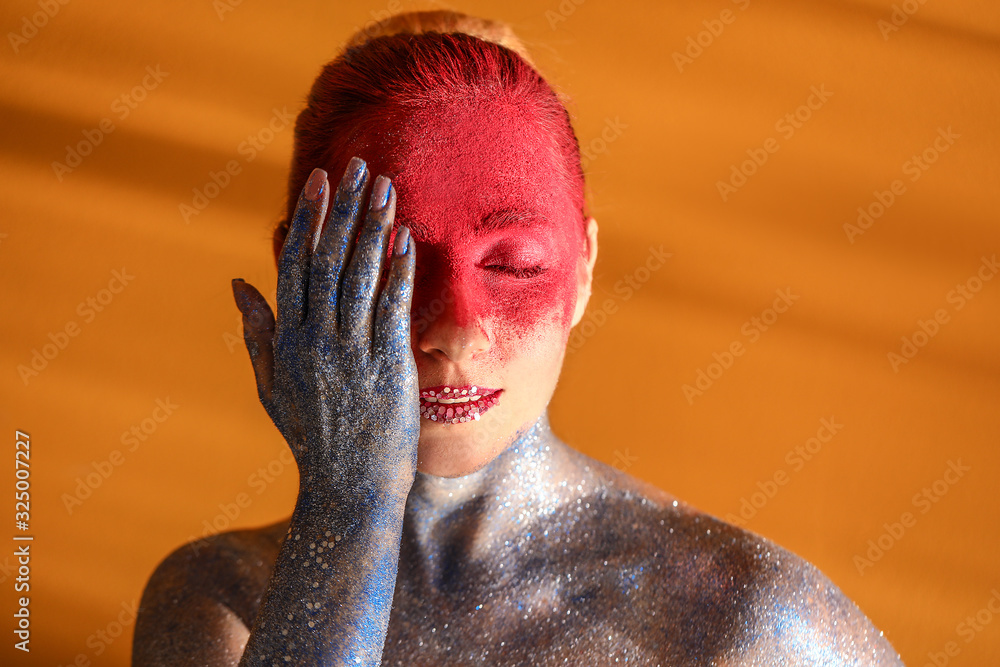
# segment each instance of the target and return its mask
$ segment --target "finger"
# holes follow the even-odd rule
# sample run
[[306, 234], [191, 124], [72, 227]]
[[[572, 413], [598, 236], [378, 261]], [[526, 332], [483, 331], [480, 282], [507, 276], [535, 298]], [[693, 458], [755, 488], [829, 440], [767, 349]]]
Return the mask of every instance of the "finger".
[[273, 385], [274, 363], [273, 344], [275, 321], [271, 309], [266, 300], [256, 288], [240, 279], [233, 279], [232, 284], [235, 300], [243, 316], [243, 331], [244, 339], [253, 367], [260, 400], [269, 411]]
[[326, 322], [336, 317], [340, 283], [344, 270], [345, 261], [351, 244], [357, 233], [358, 219], [368, 175], [365, 161], [355, 156], [350, 161], [337, 189], [328, 218], [322, 227], [317, 247], [310, 261], [308, 319], [317, 322]]
[[370, 341], [373, 321], [372, 310], [385, 256], [385, 246], [392, 224], [395, 208], [395, 193], [388, 178], [380, 175], [375, 182], [367, 215], [347, 266], [340, 295], [340, 333], [343, 340]]
[[299, 326], [305, 317], [309, 259], [314, 243], [315, 234], [318, 230], [326, 210], [329, 193], [325, 171], [317, 168], [313, 170], [301, 193], [279, 258], [277, 291], [278, 327]]
[[380, 295], [375, 324], [375, 340], [377, 348], [391, 353], [410, 354], [410, 317], [415, 267], [415, 245], [406, 226], [400, 226], [396, 233], [388, 277]]

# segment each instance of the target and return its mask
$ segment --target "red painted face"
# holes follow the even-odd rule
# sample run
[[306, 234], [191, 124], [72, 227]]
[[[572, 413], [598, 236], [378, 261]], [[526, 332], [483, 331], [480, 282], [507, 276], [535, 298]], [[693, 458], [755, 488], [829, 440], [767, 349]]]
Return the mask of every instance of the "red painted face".
[[[352, 141], [342, 162], [357, 154], [368, 162], [371, 175], [388, 174], [397, 190], [396, 225], [407, 224], [415, 240], [417, 264], [412, 309], [412, 343], [423, 397], [419, 470], [445, 476], [464, 475], [492, 460], [518, 429], [533, 422], [545, 409], [559, 374], [578, 293], [584, 236], [580, 211], [558, 174], [559, 164], [551, 138], [518, 106], [492, 102], [479, 105], [454, 103], [414, 115], [397, 116], [383, 127], [369, 130]], [[442, 410], [443, 405], [424, 402], [428, 391], [442, 387], [502, 389], [497, 401], [480, 418], [471, 419], [470, 403], [448, 404], [453, 412], [431, 421], [427, 407]]]

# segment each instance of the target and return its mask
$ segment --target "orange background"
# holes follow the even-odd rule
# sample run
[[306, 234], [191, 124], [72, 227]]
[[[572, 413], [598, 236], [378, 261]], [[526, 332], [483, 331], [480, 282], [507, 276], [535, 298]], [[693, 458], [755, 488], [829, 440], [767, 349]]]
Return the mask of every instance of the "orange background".
[[[10, 664], [67, 665], [81, 653], [95, 665], [128, 664], [133, 625], [126, 611], [124, 632], [109, 645], [96, 638], [135, 600], [158, 561], [222, 514], [244, 492], [251, 501], [229, 525], [256, 526], [288, 515], [294, 500], [296, 473], [287, 467], [269, 482], [251, 476], [277, 459], [285, 446], [257, 402], [229, 286], [232, 276], [273, 287], [269, 228], [282, 209], [292, 132], [286, 125], [251, 160], [240, 144], [267, 127], [276, 109], [297, 112], [313, 77], [349, 35], [386, 10], [447, 7], [509, 22], [528, 44], [542, 72], [568, 97], [580, 142], [592, 152], [586, 167], [591, 207], [601, 226], [595, 294], [583, 345], [570, 354], [550, 412], [556, 432], [583, 452], [633, 473], [720, 517], [739, 512], [743, 499], [761, 505], [746, 525], [816, 563], [884, 631], [909, 665], [922, 665], [951, 640], [960, 648], [950, 665], [998, 664], [1000, 618], [994, 618], [967, 642], [956, 627], [1000, 590], [997, 480], [1000, 469], [1000, 280], [990, 280], [961, 310], [947, 296], [999, 250], [1000, 11], [992, 0], [927, 0], [898, 30], [882, 33], [894, 10], [888, 1], [669, 2], [469, 2], [431, 5], [406, 2], [104, 2], [71, 0], [15, 50], [10, 40], [40, 8], [37, 2], [6, 2], [0, 10], [0, 135], [0, 288], [2, 292], [2, 434], [12, 459], [15, 428], [32, 436], [32, 660], [13, 654], [11, 632], [14, 598], [9, 547], [0, 547], [0, 661]], [[894, 370], [887, 356], [941, 308], [948, 319], [911, 360]], [[233, 159], [241, 171], [187, 224], [178, 209]], [[724, 202], [717, 185], [771, 137], [779, 148]], [[898, 179], [906, 189], [864, 233], [849, 240], [844, 227]], [[104, 120], [115, 126], [77, 167], [59, 179], [52, 165]], [[80, 329], [27, 385], [17, 371], [70, 322]], [[787, 288], [800, 298], [752, 343], [742, 328]], [[800, 470], [785, 455], [815, 436], [823, 417], [844, 425]], [[122, 458], [90, 496], [68, 510], [63, 498], [118, 449]], [[914, 182], [903, 165], [932, 144], [941, 127], [959, 135]], [[157, 398], [179, 406], [132, 452], [120, 436], [153, 416]], [[971, 468], [922, 513], [913, 496], [943, 477], [950, 460]], [[789, 138], [775, 123], [808, 102], [812, 86], [825, 87], [829, 96]], [[135, 277], [98, 314], [77, 309], [122, 270]], [[149, 66], [168, 74], [124, 117], [120, 98], [141, 84]], [[0, 494], [13, 536], [12, 463], [1, 465]], [[861, 573], [855, 562], [881, 535], [890, 548]], [[682, 390], [702, 370], [718, 376], [689, 403]], [[701, 53], [679, 68], [674, 56], [706, 29]], [[673, 255], [651, 275], [639, 270], [654, 246]], [[726, 370], [708, 367], [737, 340], [745, 350]], [[905, 511], [916, 519], [898, 539], [882, 535]], [[771, 498], [752, 495], [779, 471], [788, 476]], [[605, 398], [622, 388], [642, 398], [625, 410]], [[628, 299], [614, 286], [628, 275], [640, 286]], [[711, 24], [729, 9], [729, 24]]]

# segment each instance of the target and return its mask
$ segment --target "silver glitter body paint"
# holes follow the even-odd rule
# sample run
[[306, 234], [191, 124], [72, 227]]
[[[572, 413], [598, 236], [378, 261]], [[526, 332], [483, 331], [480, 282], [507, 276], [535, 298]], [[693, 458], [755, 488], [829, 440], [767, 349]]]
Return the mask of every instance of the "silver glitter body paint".
[[[293, 618], [272, 627], [256, 626], [254, 632], [278, 635], [285, 651], [277, 664], [313, 665], [366, 664], [406, 667], [448, 665], [792, 665], [855, 666], [903, 664], [887, 640], [841, 591], [812, 565], [767, 540], [699, 512], [643, 482], [580, 453], [556, 439], [545, 416], [485, 468], [463, 478], [443, 478], [417, 473], [403, 513], [398, 568], [381, 662], [338, 660], [321, 649], [337, 629], [318, 620], [333, 617], [329, 590], [310, 589], [311, 577], [342, 543], [325, 535], [316, 544], [294, 541], [306, 566], [274, 567], [286, 539], [288, 520], [256, 531], [237, 531], [213, 537], [211, 546], [187, 565], [223, 573], [208, 591], [240, 619], [244, 642], [267, 586], [297, 590]], [[203, 648], [215, 639], [203, 628], [187, 628], [200, 635], [191, 645]], [[351, 626], [376, 642], [377, 629], [357, 621]], [[361, 608], [369, 600], [340, 598], [342, 606]], [[238, 664], [238, 651], [231, 661], [198, 664]], [[365, 562], [371, 555], [360, 552], [351, 557]], [[383, 562], [387, 577], [397, 564]]]

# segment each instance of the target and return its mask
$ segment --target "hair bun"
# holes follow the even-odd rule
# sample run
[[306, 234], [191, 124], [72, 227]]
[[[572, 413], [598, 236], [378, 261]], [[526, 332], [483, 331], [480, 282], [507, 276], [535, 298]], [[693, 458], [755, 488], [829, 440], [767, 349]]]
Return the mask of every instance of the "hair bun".
[[503, 46], [517, 53], [534, 68], [534, 63], [525, 46], [507, 23], [477, 17], [450, 10], [431, 10], [429, 11], [408, 11], [395, 14], [368, 25], [355, 33], [347, 40], [346, 49], [361, 47], [370, 40], [378, 37], [399, 34], [420, 34], [428, 32], [449, 33], [461, 33]]

